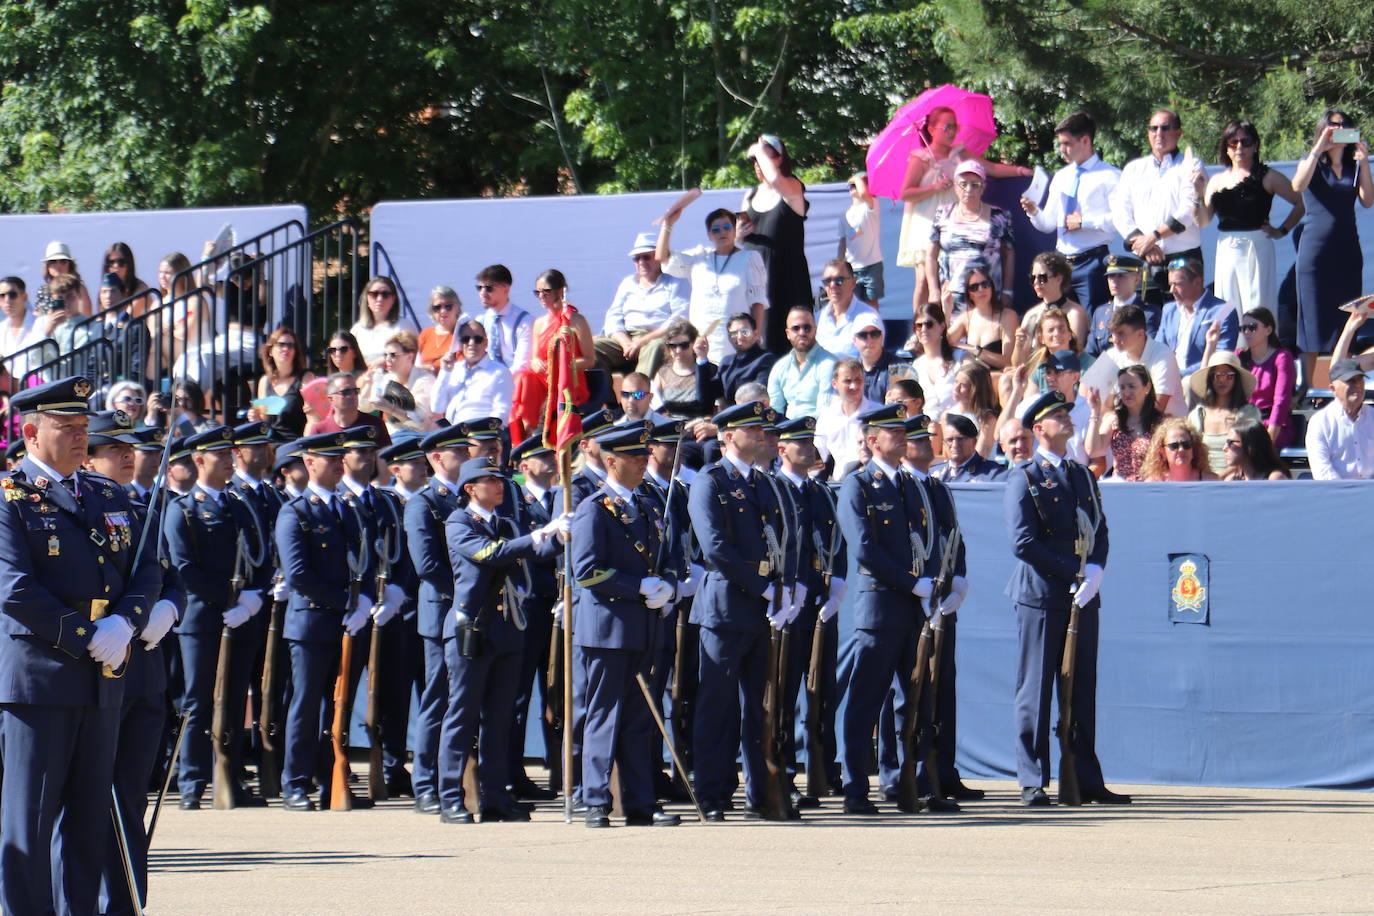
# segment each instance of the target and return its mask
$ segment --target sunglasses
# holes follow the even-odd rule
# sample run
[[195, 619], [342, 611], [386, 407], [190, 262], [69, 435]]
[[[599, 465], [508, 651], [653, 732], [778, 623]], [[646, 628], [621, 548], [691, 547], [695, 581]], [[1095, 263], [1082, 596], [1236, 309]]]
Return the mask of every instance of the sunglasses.
[[477, 335], [460, 335], [460, 342], [464, 345], [481, 343], [485, 343], [487, 339], [485, 336]]
[[927, 319], [914, 322], [914, 327], [919, 330], [923, 330], [936, 327], [937, 323], [934, 319]]
[[1170, 271], [1187, 269], [1189, 266], [1189, 262], [1187, 258], [1181, 257], [1172, 259], [1166, 266], [1166, 269]]
[[1191, 442], [1174, 442], [1166, 443], [1166, 448], [1172, 451], [1177, 451], [1192, 450], [1192, 446]]
[[554, 295], [559, 291], [552, 289], [546, 289], [535, 288], [532, 293], [537, 297], [542, 298]]
[[382, 358], [387, 361], [394, 361], [400, 359], [405, 354], [398, 352], [384, 352]]
[[106, 260], [106, 267], [125, 267], [128, 263], [127, 259], [121, 258], [114, 258]]
[[1243, 443], [1237, 439], [1226, 438], [1225, 443], [1226, 447], [1239, 449], [1243, 447]]
[[847, 182], [847, 188], [852, 191], [856, 189], [857, 185], [853, 182]]
[[145, 402], [143, 397], [131, 394], [129, 395], [123, 395], [117, 399], [116, 403], [130, 403], [140, 407]]
[[1215, 369], [1213, 372], [1213, 378], [1226, 379], [1234, 379], [1236, 376], [1236, 371], [1229, 369]]
[[394, 294], [389, 289], [372, 289], [367, 291], [367, 296], [370, 298], [389, 298]]
[[1329, 121], [1327, 122], [1327, 126], [1335, 128], [1343, 128], [1347, 126], [1347, 123], [1343, 121]]
[[1147, 129], [1149, 133], [1154, 133], [1178, 129], [1174, 125], [1170, 124], [1159, 125], [1155, 124], [1150, 124]]
[[628, 398], [637, 401], [642, 400], [650, 396], [650, 392], [646, 391], [624, 391], [620, 393], [622, 398]]
[[636, 263], [650, 261], [655, 259], [655, 255], [652, 253], [641, 253], [632, 256], [632, 260]]
[[479, 292], [491, 292], [496, 289], [496, 285], [492, 284], [476, 284], [475, 289]]
[[974, 292], [985, 289], [991, 289], [993, 284], [990, 280], [968, 283], [966, 289], [971, 292]]
[[455, 310], [457, 306], [453, 303], [449, 302], [440, 302], [431, 306], [431, 311], [438, 312], [447, 312]]
[[821, 283], [826, 286], [843, 286], [849, 278], [847, 277], [823, 277]]
[[273, 344], [274, 348], [281, 349], [296, 349], [296, 342], [288, 340], [281, 340]]
[[1258, 324], [1253, 322], [1241, 324], [1240, 330], [1245, 333], [1254, 333], [1258, 328]]
[[13, 290], [7, 290], [9, 291], [0, 292], [0, 297], [9, 300], [17, 299], [21, 294], [20, 292]]
[[680, 341], [676, 342], [670, 342], [666, 344], [666, 347], [671, 350], [682, 350], [691, 346], [690, 341]]
[[1033, 284], [1040, 283], [1045, 283], [1052, 279], [1054, 275], [1041, 273], [1036, 273], [1031, 275], [1031, 281]]
[[730, 231], [734, 229], [734, 224], [719, 224], [709, 227], [709, 233], [721, 233]]
[[1254, 139], [1246, 138], [1236, 138], [1227, 142], [1227, 146], [1231, 148], [1250, 148], [1254, 147], [1258, 144]]
[[854, 336], [861, 339], [870, 339], [882, 337], [882, 332], [874, 327], [863, 331], [856, 332]]
[[351, 348], [347, 346], [342, 346], [332, 347], [334, 346], [325, 348], [327, 353], [333, 355], [337, 355], [350, 352]]
[[336, 390], [329, 395], [331, 396], [346, 397], [356, 397], [360, 392], [360, 388], [355, 387]]
[[803, 325], [791, 325], [787, 327], [787, 330], [794, 333], [805, 333], [814, 331], [814, 325], [808, 324]]
[[744, 327], [727, 331], [729, 338], [746, 337], [750, 335], [754, 332], [752, 328]]

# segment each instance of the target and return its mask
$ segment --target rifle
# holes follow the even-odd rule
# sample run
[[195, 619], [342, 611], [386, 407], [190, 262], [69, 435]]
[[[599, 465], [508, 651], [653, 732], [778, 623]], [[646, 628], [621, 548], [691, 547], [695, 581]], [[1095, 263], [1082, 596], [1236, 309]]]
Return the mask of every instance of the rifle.
[[[901, 752], [901, 765], [898, 783], [898, 809], [904, 812], [913, 813], [923, 810], [919, 795], [916, 771], [918, 755], [918, 736], [924, 686], [929, 668], [932, 648], [932, 625], [928, 617], [923, 623], [918, 642], [916, 661], [907, 679], [906, 697], [902, 707]], [[912, 574], [919, 578], [926, 555], [920, 542], [920, 536], [913, 525], [911, 532]], [[919, 597], [916, 606], [921, 607]]]
[[[388, 799], [383, 764], [381, 708], [381, 682], [380, 677], [382, 632], [381, 627], [374, 622], [372, 629], [368, 663], [367, 707], [365, 717], [365, 725], [369, 741], [369, 796], [374, 800], [380, 801]], [[376, 578], [376, 604], [383, 603], [393, 560], [392, 551], [391, 532], [387, 531], [378, 539], [377, 548], [378, 562]]]
[[[825, 626], [818, 613], [812, 633], [810, 653], [806, 682], [807, 702], [807, 718], [806, 723], [807, 743], [806, 794], [817, 799], [829, 793], [829, 783], [822, 731], [822, 670], [824, 662]], [[823, 553], [825, 559], [822, 574], [822, 584], [828, 598], [840, 533], [837, 520], [832, 520], [829, 550]], [[834, 501], [828, 487], [821, 485], [834, 511]], [[820, 548], [820, 532], [813, 532], [818, 552]]]
[[[215, 754], [212, 807], [216, 810], [227, 810], [235, 808], [233, 787], [237, 777], [233, 766], [235, 734], [236, 730], [229, 714], [230, 690], [230, 666], [232, 651], [232, 629], [224, 624], [221, 633], [214, 689], [212, 728], [212, 742]], [[240, 532], [237, 540], [233, 572], [229, 585], [229, 597], [226, 607], [234, 607], [246, 581], [246, 547], [244, 534]]]
[[[924, 761], [933, 796], [937, 798], [943, 797], [940, 785], [937, 751], [939, 724], [937, 703], [945, 633], [942, 616], [937, 610], [928, 625], [932, 637], [930, 650], [929, 685], [923, 692], [923, 701], [917, 710], [920, 718], [916, 744], [917, 756]], [[941, 566], [935, 582], [931, 600], [938, 606], [951, 592], [954, 567], [962, 544], [961, 530], [957, 519], [942, 543]]]
[[[354, 637], [345, 629], [341, 645], [340, 666], [333, 693], [334, 706], [331, 727], [331, 740], [333, 755], [330, 801], [330, 810], [352, 810], [352, 797], [348, 786], [350, 771], [348, 759], [348, 738], [347, 731], [351, 715], [351, 677], [352, 655]], [[348, 559], [350, 574], [345, 611], [345, 618], [356, 610], [358, 598], [361, 592], [363, 570], [365, 565], [361, 553], [361, 542], [357, 556], [349, 550]]]
[[[764, 683], [762, 751], [766, 772], [766, 781], [761, 813], [767, 820], [789, 820], [792, 808], [790, 794], [783, 790], [787, 779], [783, 759], [786, 742], [784, 706], [788, 647], [785, 629], [779, 630], [770, 624], [770, 643]], [[785, 555], [772, 528], [765, 523], [764, 531], [776, 575], [773, 586], [772, 606], [775, 617], [782, 610], [784, 586], [783, 581]]]
[[[1076, 755], [1073, 744], [1076, 733], [1073, 711], [1073, 695], [1076, 671], [1076, 658], [1080, 613], [1081, 609], [1076, 599], [1072, 602], [1061, 665], [1059, 691], [1059, 722], [1056, 731], [1060, 749], [1059, 804], [1069, 806], [1080, 806], [1082, 802], [1076, 767]], [[1075, 580], [1075, 589], [1084, 582], [1087, 559], [1095, 545], [1095, 526], [1081, 507], [1076, 510], [1079, 534], [1074, 543], [1075, 552], [1079, 560], [1079, 567]]]
[[[260, 793], [265, 799], [281, 795], [279, 751], [277, 742], [280, 726], [277, 720], [276, 697], [276, 658], [280, 650], [282, 620], [286, 602], [273, 600], [271, 607], [265, 645], [263, 669], [261, 679], [261, 708], [259, 730], [261, 746], [260, 763], [258, 776]], [[283, 578], [280, 570], [274, 578], [274, 585], [280, 584]]]
[[[562, 624], [555, 621], [551, 630], [545, 679], [544, 701], [544, 719], [547, 724], [549, 738], [546, 744], [550, 751], [548, 760], [550, 788], [557, 792], [562, 782], [561, 776], [562, 762], [561, 747], [563, 730], [565, 726], [563, 704], [563, 686], [565, 674], [562, 645], [565, 636]], [[561, 570], [558, 575], [561, 584], [563, 574]]]

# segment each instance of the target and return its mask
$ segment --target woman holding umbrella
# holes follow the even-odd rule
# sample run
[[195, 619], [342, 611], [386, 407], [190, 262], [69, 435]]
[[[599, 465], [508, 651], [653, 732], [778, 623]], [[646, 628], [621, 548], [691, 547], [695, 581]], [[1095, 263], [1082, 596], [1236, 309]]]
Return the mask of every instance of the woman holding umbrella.
[[[915, 268], [914, 308], [931, 300], [929, 286], [938, 281], [926, 272], [933, 215], [939, 207], [955, 203], [954, 172], [959, 162], [970, 159], [980, 162], [989, 177], [1028, 177], [1034, 173], [1025, 167], [994, 162], [970, 153], [960, 138], [961, 125], [954, 109], [940, 104], [921, 117], [914, 135], [916, 143], [909, 153], [899, 195], [905, 205], [896, 264]], [[989, 123], [986, 129], [987, 141], [981, 144], [980, 153], [995, 136], [991, 123], [989, 102]], [[940, 89], [971, 95], [948, 85]]]

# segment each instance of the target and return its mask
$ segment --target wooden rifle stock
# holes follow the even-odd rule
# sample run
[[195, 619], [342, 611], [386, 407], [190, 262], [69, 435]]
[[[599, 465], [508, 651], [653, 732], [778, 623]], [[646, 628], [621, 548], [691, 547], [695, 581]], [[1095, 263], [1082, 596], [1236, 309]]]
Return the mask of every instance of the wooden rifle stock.
[[[352, 810], [352, 799], [349, 789], [348, 735], [347, 730], [351, 715], [351, 672], [354, 637], [345, 630], [341, 644], [340, 664], [333, 695], [333, 715], [331, 723], [331, 742], [333, 754], [329, 810]], [[350, 582], [346, 615], [355, 611], [361, 583], [356, 578]]]
[[[766, 773], [766, 781], [761, 813], [766, 820], [788, 820], [791, 800], [784, 791], [785, 772], [782, 763], [782, 743], [778, 740], [783, 727], [782, 705], [785, 692], [780, 682], [785, 681], [786, 662], [782, 632], [770, 626], [770, 643], [764, 684], [763, 709], [762, 749]], [[773, 605], [775, 614], [781, 610], [783, 586], [780, 579], [774, 585]]]
[[1076, 768], [1076, 755], [1073, 745], [1075, 725], [1073, 718], [1073, 696], [1076, 668], [1076, 652], [1078, 636], [1080, 609], [1075, 601], [1071, 608], [1069, 624], [1066, 634], [1060, 675], [1059, 694], [1059, 720], [1057, 730], [1060, 751], [1059, 784], [1058, 800], [1061, 805], [1078, 806], [1082, 803]]
[[[226, 624], [222, 629], [218, 654], [213, 699], [213, 710], [211, 731], [214, 757], [212, 807], [216, 810], [227, 810], [236, 808], [233, 789], [238, 779], [234, 764], [234, 746], [237, 729], [230, 716], [230, 665], [232, 653], [232, 629]], [[226, 609], [236, 605], [246, 579], [244, 567], [246, 561], [244, 540], [241, 533], [238, 540]]]
[[932, 629], [928, 620], [923, 626], [918, 643], [916, 662], [908, 677], [907, 694], [902, 709], [902, 726], [900, 738], [902, 758], [898, 786], [898, 809], [913, 814], [921, 809], [916, 777], [918, 720], [920, 712], [923, 690], [930, 659], [932, 639]]
[[285, 605], [285, 601], [272, 601], [264, 651], [264, 661], [261, 682], [261, 709], [259, 727], [261, 750], [258, 778], [260, 794], [266, 798], [278, 797], [281, 793], [280, 776], [280, 757], [278, 743], [280, 728], [276, 703], [276, 660], [281, 644], [281, 628]]
[[822, 673], [825, 638], [825, 625], [818, 615], [812, 633], [811, 645], [806, 684], [807, 698], [807, 745], [806, 794], [817, 799], [827, 794], [829, 787], [822, 732]]
[[[367, 708], [365, 715], [365, 722], [369, 743], [369, 797], [376, 801], [386, 800], [388, 796], [385, 781], [382, 741], [383, 727], [381, 719], [381, 660], [382, 628], [373, 622], [368, 660]], [[379, 605], [384, 601], [389, 571], [387, 559], [385, 555], [379, 557], [379, 571], [376, 577], [377, 601]], [[383, 545], [384, 551], [390, 549], [384, 540]]]

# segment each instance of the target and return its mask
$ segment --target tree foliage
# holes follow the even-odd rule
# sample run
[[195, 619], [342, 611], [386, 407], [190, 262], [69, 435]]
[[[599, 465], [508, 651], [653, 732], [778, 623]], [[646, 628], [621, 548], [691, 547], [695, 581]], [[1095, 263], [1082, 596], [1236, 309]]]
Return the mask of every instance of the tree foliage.
[[1003, 130], [992, 155], [1053, 163], [1052, 124], [1080, 106], [1098, 119], [1103, 152], [1114, 162], [1140, 154], [1149, 110], [1164, 104], [1182, 112], [1188, 136], [1206, 156], [1225, 121], [1241, 115], [1257, 122], [1269, 156], [1296, 156], [1309, 144], [1316, 115], [1329, 104], [1346, 108], [1362, 123], [1374, 114], [1370, 85], [1374, 11], [1347, 0], [1317, 6], [1295, 0], [914, 0], [464, 0], [376, 0], [368, 4], [147, 0], [0, 1], [0, 209], [100, 209], [300, 201], [320, 216], [362, 212], [378, 198], [639, 190], [749, 181], [743, 151], [760, 131], [780, 134], [807, 181], [838, 178], [861, 165], [866, 145], [897, 106], [927, 86], [950, 81], [992, 94]]

